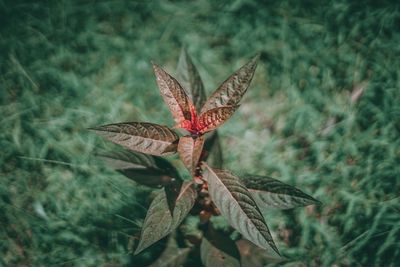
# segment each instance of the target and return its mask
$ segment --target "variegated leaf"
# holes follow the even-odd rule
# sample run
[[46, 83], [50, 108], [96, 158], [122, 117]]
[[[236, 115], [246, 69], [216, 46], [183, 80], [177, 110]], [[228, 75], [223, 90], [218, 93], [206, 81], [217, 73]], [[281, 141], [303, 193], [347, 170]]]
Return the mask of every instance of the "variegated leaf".
[[170, 128], [156, 124], [140, 122], [130, 122], [126, 123], [111, 124], [97, 127], [91, 129], [101, 136], [113, 142], [135, 151], [153, 155], [161, 156], [175, 153], [177, 148], [177, 143], [179, 136], [173, 131]]
[[300, 190], [294, 187], [269, 177], [253, 175], [248, 175], [242, 180], [251, 193], [254, 199], [260, 208], [263, 207], [269, 208], [288, 209], [301, 206], [305, 206], [313, 204], [320, 204], [320, 202], [312, 197], [306, 194]]
[[222, 168], [223, 164], [223, 158], [222, 149], [218, 132], [216, 131], [215, 131], [205, 140], [204, 149], [206, 151], [204, 161], [205, 161], [211, 166], [215, 168]]
[[180, 193], [176, 201], [172, 216], [167, 203], [166, 195], [164, 190], [160, 191], [154, 199], [151, 204], [145, 219], [143, 226], [139, 243], [134, 253], [137, 254], [167, 235], [177, 228], [192, 208], [195, 202], [197, 195], [197, 193], [192, 183], [183, 183]]
[[149, 266], [152, 267], [178, 267], [182, 266], [186, 259], [190, 251], [190, 248], [180, 248], [178, 247], [175, 239], [171, 236], [168, 241], [165, 249], [161, 255], [154, 263]]
[[218, 232], [210, 225], [208, 230], [206, 234], [203, 238], [200, 248], [200, 253], [202, 262], [205, 267], [219, 267], [223, 266], [236, 267], [241, 267], [240, 255], [236, 245], [229, 237]]
[[210, 96], [202, 108], [201, 113], [214, 108], [225, 106], [234, 106], [238, 105], [238, 104], [245, 93], [253, 77], [258, 62], [259, 54], [251, 59], [248, 63], [243, 66], [222, 83], [218, 89]]
[[195, 108], [185, 91], [175, 78], [174, 78], [157, 65], [153, 63], [153, 68], [157, 79], [157, 83], [160, 90], [162, 96], [165, 102], [169, 108], [172, 114], [177, 125], [179, 125], [183, 122], [192, 120], [193, 113]]
[[192, 174], [194, 173], [200, 158], [202, 151], [204, 143], [204, 137], [200, 136], [196, 138], [194, 138], [190, 136], [185, 136], [180, 138], [178, 146], [178, 151], [181, 159], [184, 164], [189, 170]]
[[272, 250], [265, 250], [258, 247], [252, 243], [246, 240], [243, 239], [236, 241], [236, 244], [240, 253], [242, 266], [245, 267], [262, 267], [268, 264], [275, 263], [280, 263], [286, 261], [287, 259], [279, 256]]
[[279, 254], [266, 223], [260, 211], [250, 193], [240, 179], [228, 171], [213, 169], [205, 164], [206, 168], [202, 176], [207, 180], [209, 192], [212, 200], [221, 213], [234, 228], [241, 233], [244, 237], [260, 247], [267, 249], [271, 247], [274, 250]]
[[182, 48], [178, 64], [177, 71], [178, 74], [177, 77], [181, 84], [187, 91], [188, 94], [191, 98], [195, 106], [198, 113], [206, 100], [206, 96], [203, 83], [199, 74], [196, 68], [187, 52], [185, 48]]
[[200, 115], [197, 119], [197, 128], [199, 132], [203, 134], [204, 133], [211, 131], [219, 127], [231, 117], [238, 107], [239, 106], [223, 106], [225, 107], [220, 107], [208, 110]]

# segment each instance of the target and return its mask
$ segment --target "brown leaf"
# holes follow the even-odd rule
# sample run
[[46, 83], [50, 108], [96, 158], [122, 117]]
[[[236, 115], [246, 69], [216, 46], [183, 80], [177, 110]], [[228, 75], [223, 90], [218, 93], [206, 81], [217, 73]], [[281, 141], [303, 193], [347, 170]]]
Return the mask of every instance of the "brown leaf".
[[226, 106], [234, 106], [238, 105], [238, 104], [245, 93], [253, 77], [258, 61], [259, 55], [255, 55], [248, 63], [243, 66], [222, 83], [218, 89], [210, 96], [202, 108], [201, 113], [214, 108]]
[[185, 136], [180, 138], [178, 146], [178, 151], [181, 159], [184, 164], [189, 170], [193, 175], [194, 173], [200, 158], [202, 151], [204, 143], [204, 138], [205, 137], [201, 136], [194, 138], [190, 136]]
[[[124, 167], [121, 169], [115, 169], [127, 177], [140, 184], [152, 187], [166, 186], [164, 188], [166, 194], [167, 202], [171, 213], [171, 215], [175, 206], [175, 203], [180, 191], [183, 181], [178, 172], [173, 165], [163, 158], [147, 155], [132, 151], [122, 151], [120, 152], [107, 153], [109, 154], [103, 153], [102, 157], [109, 161], [111, 159], [114, 164], [117, 160], [118, 165]], [[125, 162], [125, 165], [121, 164]], [[126, 165], [131, 164], [133, 165]]]
[[178, 75], [177, 77], [184, 89], [186, 89], [195, 106], [198, 113], [206, 100], [206, 96], [203, 83], [199, 74], [196, 68], [187, 52], [185, 48], [182, 48], [178, 64], [177, 71]]
[[170, 184], [175, 179], [181, 179], [176, 169], [165, 159], [133, 151], [124, 150], [124, 151], [101, 152], [96, 155], [111, 167], [137, 183], [147, 186], [157, 188]]
[[172, 114], [177, 125], [178, 125], [185, 121], [191, 121], [193, 114], [195, 108], [185, 91], [175, 78], [174, 78], [157, 65], [153, 63], [153, 68], [157, 79], [157, 83], [160, 90], [162, 96], [165, 102], [169, 108]]
[[202, 242], [200, 247], [201, 259], [205, 267], [216, 267], [227, 266], [232, 267], [236, 266], [241, 267], [240, 259], [240, 255], [236, 245], [228, 236], [218, 232], [209, 224], [208, 230], [205, 236], [203, 237]]
[[101, 159], [109, 166], [116, 170], [134, 169], [138, 169], [157, 168], [157, 166], [153, 156], [133, 151], [124, 150], [122, 151], [104, 151], [96, 154], [97, 157]]
[[213, 130], [219, 127], [220, 126], [230, 118], [238, 107], [239, 106], [227, 106], [223, 107], [220, 107], [209, 110], [208, 110], [200, 115], [197, 119], [197, 130], [202, 134]]
[[195, 202], [197, 196], [197, 192], [194, 188], [193, 183], [187, 182], [182, 185], [180, 193], [176, 201], [172, 216], [169, 209], [166, 197], [165, 190], [159, 191], [157, 195], [152, 202], [145, 218], [141, 234], [139, 243], [134, 253], [135, 255], [156, 242], [166, 236], [179, 226], [180, 224], [192, 208]]
[[273, 251], [264, 250], [256, 246], [252, 243], [246, 240], [243, 239], [236, 241], [236, 244], [240, 253], [242, 265], [244, 267], [262, 267], [268, 264], [273, 263], [279, 263], [287, 260], [287, 259], [279, 256]]
[[169, 210], [170, 210], [172, 216], [176, 203], [176, 201], [179, 196], [183, 182], [183, 180], [179, 178], [175, 179], [175, 178], [170, 180], [172, 181], [164, 187], [164, 190], [166, 194], [166, 198]]
[[203, 176], [208, 183], [209, 193], [213, 202], [230, 225], [242, 234], [247, 239], [262, 248], [267, 249], [271, 248], [279, 255], [278, 249], [275, 245], [267, 225], [260, 211], [250, 193], [240, 179], [227, 170], [219, 170], [210, 168], [206, 163], [205, 165], [206, 168], [203, 174]]
[[206, 151], [204, 159], [208, 164], [209, 165], [215, 168], [222, 168], [223, 164], [223, 160], [222, 147], [220, 141], [219, 135], [217, 131], [215, 131], [205, 140], [204, 149]]
[[290, 185], [284, 183], [278, 180], [268, 177], [264, 176], [252, 175], [246, 175], [243, 180], [243, 182], [251, 193], [258, 206], [260, 207], [284, 209], [288, 209], [301, 206], [305, 206], [313, 204], [320, 204], [319, 201], [306, 194], [300, 190]]
[[130, 122], [126, 123], [120, 123], [101, 126], [89, 129], [94, 131], [101, 136], [113, 142], [128, 148], [132, 150], [148, 154], [159, 156], [167, 155], [175, 153], [177, 148], [177, 143], [179, 136], [173, 131], [170, 128], [156, 124], [140, 122]]
[[154, 263], [149, 266], [152, 267], [178, 267], [182, 266], [186, 259], [190, 251], [190, 248], [182, 248], [182, 249], [178, 247], [175, 239], [171, 236], [170, 236], [165, 249], [161, 255]]
[[126, 169], [118, 170], [118, 172], [122, 174], [126, 177], [130, 179], [139, 184], [144, 185], [149, 187], [158, 188], [165, 186], [171, 183], [171, 181], [175, 178], [165, 174], [165, 173], [157, 169], [137, 169], [131, 168], [133, 169]]

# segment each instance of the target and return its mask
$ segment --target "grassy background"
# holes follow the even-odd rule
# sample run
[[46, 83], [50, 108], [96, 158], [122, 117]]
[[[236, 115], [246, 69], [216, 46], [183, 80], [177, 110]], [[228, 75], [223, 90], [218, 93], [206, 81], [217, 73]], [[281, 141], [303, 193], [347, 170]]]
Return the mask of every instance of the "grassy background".
[[269, 175], [296, 186], [322, 201], [324, 206], [301, 208], [284, 212], [276, 211], [266, 212], [266, 218], [282, 253], [293, 260], [285, 266], [397, 266], [400, 262], [400, 137], [400, 6], [394, 2], [378, 1], [256, 1], [248, 0], [226, 1], [66, 1], [0, 1], [0, 266], [146, 266], [161, 249], [157, 246], [134, 258], [130, 252], [148, 206], [147, 190], [137, 186], [104, 166], [92, 155], [96, 148], [111, 146], [87, 131], [87, 127], [108, 123], [134, 120], [170, 124], [172, 120], [159, 94], [150, 65], [152, 59], [174, 74], [181, 45], [186, 45], [200, 71], [209, 93], [232, 72], [257, 52], [261, 52], [261, 60], [251, 87], [235, 116], [221, 128], [226, 166], [234, 171]]

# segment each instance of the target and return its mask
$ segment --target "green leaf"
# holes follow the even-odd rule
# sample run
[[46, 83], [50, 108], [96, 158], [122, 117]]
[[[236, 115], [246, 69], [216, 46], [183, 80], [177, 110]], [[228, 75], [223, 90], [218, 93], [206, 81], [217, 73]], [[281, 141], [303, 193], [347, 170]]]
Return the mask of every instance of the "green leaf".
[[256, 246], [252, 243], [246, 240], [242, 239], [237, 241], [236, 240], [236, 244], [240, 253], [242, 265], [244, 267], [262, 267], [268, 264], [275, 263], [280, 263], [286, 261], [287, 259], [279, 256], [272, 250], [265, 250], [260, 248]]
[[205, 164], [206, 168], [203, 174], [208, 183], [209, 193], [213, 202], [230, 224], [234, 228], [241, 233], [244, 237], [260, 247], [266, 249], [270, 247], [277, 253], [279, 254], [266, 223], [260, 211], [250, 193], [240, 179], [230, 172], [225, 170], [219, 170], [210, 168], [209, 166]]
[[246, 175], [243, 180], [243, 184], [244, 183], [251, 193], [258, 206], [260, 207], [284, 209], [288, 209], [301, 206], [305, 206], [313, 204], [320, 204], [320, 202], [312, 197], [306, 194], [300, 190], [292, 186], [272, 178], [264, 176], [250, 175]]
[[259, 55], [255, 55], [248, 63], [243, 66], [222, 83], [216, 91], [209, 97], [204, 105], [201, 110], [201, 114], [211, 109], [226, 106], [237, 106], [243, 96], [247, 90], [253, 77], [258, 61]]
[[182, 48], [178, 64], [177, 71], [178, 74], [177, 77], [181, 85], [186, 89], [189, 96], [192, 100], [195, 106], [198, 113], [206, 100], [206, 96], [203, 83], [199, 74], [196, 68], [187, 52], [185, 48]]
[[177, 144], [179, 137], [176, 133], [166, 126], [162, 126], [157, 124], [140, 122], [130, 122], [126, 123], [122, 123], [110, 124], [89, 129], [94, 131], [101, 136], [113, 142], [132, 150], [148, 154], [159, 156], [167, 155], [175, 153], [177, 148]]
[[208, 230], [205, 236], [203, 237], [202, 242], [200, 247], [201, 259], [205, 267], [219, 267], [223, 266], [236, 267], [234, 266], [241, 267], [240, 259], [240, 255], [236, 245], [228, 236], [222, 234], [217, 231], [209, 224]]
[[206, 151], [204, 159], [208, 164], [209, 165], [216, 168], [222, 168], [223, 164], [223, 160], [222, 147], [220, 141], [219, 135], [217, 131], [214, 131], [206, 140], [204, 146], [204, 150]]
[[178, 227], [194, 205], [197, 194], [196, 190], [194, 188], [193, 183], [186, 182], [182, 185], [180, 193], [176, 200], [174, 211], [172, 216], [170, 212], [165, 191], [163, 190], [159, 192], [152, 202], [149, 209], [144, 222], [139, 242], [134, 254], [138, 254], [143, 250], [169, 234]]
[[175, 239], [171, 235], [169, 238], [165, 249], [161, 255], [154, 263], [149, 266], [152, 267], [178, 267], [182, 266], [186, 259], [190, 251], [190, 248], [182, 248], [182, 249], [178, 247]]
[[156, 64], [153, 64], [153, 68], [157, 79], [157, 83], [161, 94], [165, 102], [169, 108], [177, 125], [185, 121], [192, 121], [192, 109], [194, 106], [188, 96], [186, 92], [178, 82], [178, 81]]
[[194, 174], [201, 155], [204, 143], [204, 137], [200, 136], [196, 138], [194, 138], [190, 136], [185, 136], [180, 138], [178, 146], [178, 151], [181, 159], [184, 164], [189, 170], [192, 174]]

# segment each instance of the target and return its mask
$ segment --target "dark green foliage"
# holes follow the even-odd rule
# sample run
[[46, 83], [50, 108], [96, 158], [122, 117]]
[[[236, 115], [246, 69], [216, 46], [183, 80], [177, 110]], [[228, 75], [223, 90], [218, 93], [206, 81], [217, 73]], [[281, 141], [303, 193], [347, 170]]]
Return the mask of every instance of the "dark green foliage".
[[211, 224], [210, 224], [203, 239], [202, 239], [200, 252], [202, 261], [205, 266], [216, 266], [214, 267], [223, 266], [230, 266], [234, 267], [241, 266], [240, 254], [236, 245], [228, 236], [224, 234], [219, 232], [212, 228]]
[[[350, 3], [346, 1], [280, 1], [270, 2], [242, 1], [103, 1], [0, 1], [0, 225], [0, 266], [148, 266], [161, 252], [163, 244], [156, 245], [147, 252], [135, 257], [128, 253], [135, 242], [149, 203], [149, 191], [136, 185], [93, 158], [94, 149], [107, 144], [86, 132], [86, 127], [107, 123], [138, 120], [172, 125], [172, 120], [157, 91], [149, 61], [154, 58], [173, 71], [182, 43], [186, 44], [204, 80], [206, 89], [214, 88], [255, 52], [261, 52], [260, 62], [252, 86], [238, 111], [220, 130], [225, 150], [224, 165], [236, 172], [245, 171], [278, 178], [311, 194], [323, 202], [324, 206], [275, 212], [267, 220], [282, 254], [299, 265], [396, 266], [400, 259], [399, 239], [400, 143], [400, 90], [399, 86], [400, 52], [400, 10], [395, 1], [371, 1]], [[189, 266], [196, 266], [195, 254]]]

